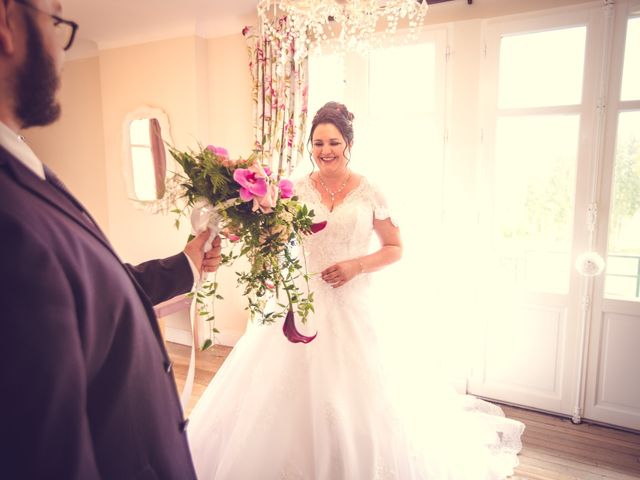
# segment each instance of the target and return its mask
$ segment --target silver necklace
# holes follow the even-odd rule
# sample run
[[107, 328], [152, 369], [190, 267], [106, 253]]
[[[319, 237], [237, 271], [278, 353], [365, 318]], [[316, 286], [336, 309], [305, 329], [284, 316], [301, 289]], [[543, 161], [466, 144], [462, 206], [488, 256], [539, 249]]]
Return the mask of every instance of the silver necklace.
[[328, 187], [323, 180], [321, 175], [318, 173], [318, 178], [320, 183], [323, 188], [329, 195], [331, 200], [331, 204], [330, 211], [332, 211], [334, 207], [335, 201], [335, 196], [343, 190], [346, 186], [351, 176], [351, 173], [349, 173], [345, 179], [339, 187], [335, 191], [331, 191]]

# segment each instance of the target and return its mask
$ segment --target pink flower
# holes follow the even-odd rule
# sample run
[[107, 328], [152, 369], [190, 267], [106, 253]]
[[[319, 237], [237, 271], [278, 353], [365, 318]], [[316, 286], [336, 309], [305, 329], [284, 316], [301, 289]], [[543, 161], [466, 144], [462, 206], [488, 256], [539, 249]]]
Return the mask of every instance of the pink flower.
[[264, 171], [268, 177], [270, 177], [272, 173], [271, 169], [268, 167], [264, 167]]
[[215, 155], [219, 157], [225, 158], [229, 159], [229, 154], [227, 150], [223, 147], [216, 147], [212, 145], [208, 145], [206, 148], [210, 151]]
[[228, 168], [232, 168], [236, 166], [237, 160], [227, 158], [223, 158], [222, 162], [222, 165]]
[[261, 177], [249, 169], [238, 168], [234, 171], [233, 176], [234, 180], [241, 186], [240, 191], [240, 198], [244, 201], [250, 201], [256, 196], [264, 196], [267, 192], [267, 183], [264, 177]]
[[290, 180], [286, 179], [282, 179], [278, 184], [278, 187], [280, 191], [280, 197], [284, 199], [287, 199], [292, 197], [294, 192], [293, 184]]
[[290, 342], [295, 343], [308, 343], [312, 341], [317, 337], [317, 333], [312, 336], [308, 336], [304, 335], [297, 330], [295, 323], [294, 314], [292, 310], [290, 309], [287, 314], [283, 326], [283, 332], [286, 337]]
[[277, 202], [277, 189], [272, 185], [267, 185], [267, 190], [265, 194], [261, 196], [257, 195], [253, 197], [253, 212], [259, 209], [264, 213], [271, 213]]
[[248, 169], [256, 174], [257, 177], [266, 179], [270, 174], [270, 169], [268, 174], [267, 172], [268, 168], [264, 167], [262, 167], [259, 163], [255, 162], [249, 166]]
[[208, 150], [215, 156], [219, 163], [228, 168], [232, 168], [236, 165], [237, 161], [229, 158], [229, 154], [227, 150], [223, 147], [217, 147], [213, 145], [209, 145], [205, 148]]
[[249, 201], [253, 200], [253, 211], [261, 210], [264, 213], [271, 213], [277, 202], [278, 196], [278, 190], [275, 186], [268, 183], [268, 177], [271, 172], [268, 168], [264, 168], [257, 163], [254, 163], [247, 168], [239, 168], [234, 171], [233, 178], [241, 187], [239, 190], [240, 198], [244, 201]]
[[224, 229], [220, 231], [220, 234], [225, 237], [231, 242], [235, 242], [240, 241], [241, 237], [232, 232], [229, 227], [225, 227]]
[[323, 222], [314, 223], [312, 224], [310, 229], [311, 231], [311, 233], [317, 233], [325, 228], [327, 224], [327, 221], [321, 221]]

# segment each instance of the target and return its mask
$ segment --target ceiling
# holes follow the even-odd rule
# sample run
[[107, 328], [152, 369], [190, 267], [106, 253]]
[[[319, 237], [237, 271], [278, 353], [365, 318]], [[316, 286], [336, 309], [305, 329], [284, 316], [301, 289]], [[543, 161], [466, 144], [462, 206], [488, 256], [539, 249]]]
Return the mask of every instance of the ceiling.
[[[63, 7], [63, 17], [76, 21], [80, 26], [77, 39], [68, 56], [72, 58], [94, 55], [100, 50], [164, 39], [190, 35], [197, 35], [207, 38], [224, 36], [239, 33], [245, 25], [257, 24], [257, 0], [60, 0]], [[431, 4], [448, 2], [451, 0], [427, 0]], [[458, 2], [467, 4], [469, 0], [458, 0]]]
[[70, 52], [70, 56], [84, 56], [94, 51], [162, 39], [196, 34], [208, 38], [228, 35], [239, 33], [246, 24], [255, 24], [257, 0], [60, 0], [63, 7], [63, 17], [76, 21], [80, 25], [77, 42]]
[[[63, 7], [63, 17], [76, 21], [80, 26], [77, 41], [68, 53], [70, 59], [95, 55], [100, 50], [165, 39], [193, 35], [209, 38], [237, 34], [247, 25], [256, 25], [258, 0], [59, 0]], [[437, 23], [466, 20], [473, 18], [497, 16], [538, 9], [552, 8], [586, 1], [584, 0], [472, 0], [427, 0], [432, 6], [427, 17], [427, 23]]]

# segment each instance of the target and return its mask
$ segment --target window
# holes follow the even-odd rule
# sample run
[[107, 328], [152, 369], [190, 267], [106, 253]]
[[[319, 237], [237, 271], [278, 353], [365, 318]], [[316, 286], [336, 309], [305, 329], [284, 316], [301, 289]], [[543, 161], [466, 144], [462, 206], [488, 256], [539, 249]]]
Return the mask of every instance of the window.
[[497, 86], [496, 103], [491, 110], [485, 141], [493, 139], [491, 160], [485, 163], [490, 215], [487, 227], [493, 251], [496, 280], [532, 292], [567, 293], [569, 289], [574, 218], [575, 190], [579, 141], [587, 27], [577, 26], [551, 28], [530, 32], [497, 34]]
[[605, 287], [605, 295], [611, 298], [640, 299], [640, 17], [631, 17], [627, 23], [627, 29], [620, 99], [618, 113], [614, 161], [613, 178]]
[[533, 33], [507, 35], [503, 36], [500, 43], [499, 78], [499, 98], [498, 103], [500, 109], [517, 108], [529, 108], [560, 105], [575, 105], [581, 103], [586, 27], [581, 26]]
[[130, 144], [131, 160], [133, 172], [134, 188], [135, 195], [138, 200], [145, 201], [151, 201], [157, 199], [154, 163], [151, 146], [149, 119], [145, 118], [131, 121], [129, 129], [130, 135]]
[[623, 101], [636, 100], [640, 100], [640, 17], [633, 17], [628, 20], [627, 26], [623, 73], [621, 99]]

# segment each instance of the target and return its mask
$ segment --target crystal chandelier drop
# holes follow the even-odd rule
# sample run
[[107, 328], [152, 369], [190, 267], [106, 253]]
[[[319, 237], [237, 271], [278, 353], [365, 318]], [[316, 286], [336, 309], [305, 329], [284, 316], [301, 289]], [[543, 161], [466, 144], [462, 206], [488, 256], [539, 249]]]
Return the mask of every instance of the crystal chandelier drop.
[[418, 28], [423, 25], [428, 6], [426, 0], [260, 0], [257, 7], [262, 31], [271, 38], [283, 40], [284, 38], [302, 40], [303, 52], [295, 52], [303, 54], [318, 47], [325, 42], [337, 39], [337, 49], [343, 51], [352, 51], [365, 52], [373, 46], [380, 45], [388, 39], [392, 41], [397, 40], [396, 33], [401, 20], [406, 20], [408, 29], [404, 39], [408, 40], [416, 36]]

